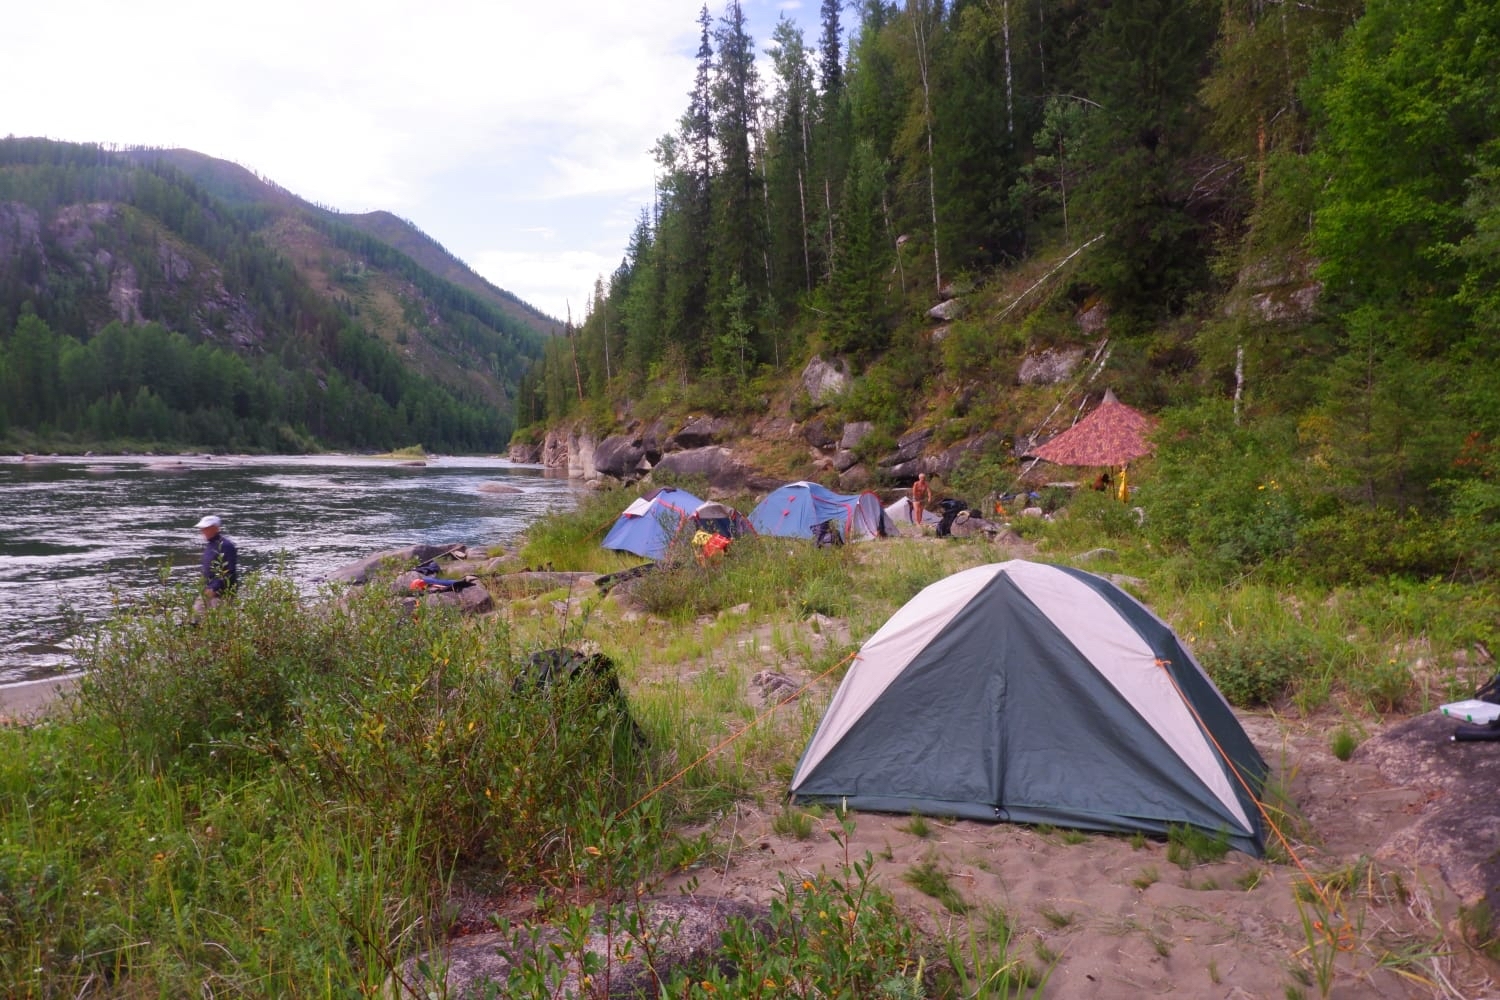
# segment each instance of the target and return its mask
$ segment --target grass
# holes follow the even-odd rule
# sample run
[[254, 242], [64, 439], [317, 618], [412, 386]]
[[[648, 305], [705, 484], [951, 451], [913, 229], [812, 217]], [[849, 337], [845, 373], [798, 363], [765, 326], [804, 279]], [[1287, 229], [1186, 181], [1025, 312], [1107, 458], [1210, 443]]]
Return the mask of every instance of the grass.
[[[642, 577], [627, 604], [562, 589], [515, 598], [493, 619], [399, 618], [371, 589], [338, 613], [310, 613], [287, 583], [258, 581], [204, 630], [186, 626], [188, 595], [165, 591], [120, 617], [81, 652], [91, 669], [75, 714], [39, 726], [0, 729], [0, 995], [70, 996], [108, 981], [122, 997], [203, 993], [318, 997], [378, 991], [394, 965], [442, 935], [450, 886], [478, 882], [558, 900], [559, 913], [585, 898], [729, 858], [735, 846], [673, 832], [780, 795], [850, 655], [904, 601], [948, 573], [997, 558], [982, 540], [902, 541], [825, 550], [781, 539], [752, 539], [709, 567], [687, 560]], [[1477, 659], [1456, 656], [1482, 640], [1494, 589], [1383, 580], [1347, 589], [1199, 581], [1103, 516], [1028, 527], [1048, 561], [1107, 544], [1115, 571], [1139, 578], [1154, 610], [1176, 628], [1234, 704], [1296, 714], [1336, 704], [1352, 737], [1368, 714], [1466, 697], [1485, 678]], [[806, 991], [830, 982], [940, 996], [1018, 996], [1047, 979], [1013, 957], [1009, 922], [963, 899], [934, 855], [901, 876], [956, 916], [955, 934], [924, 942], [871, 880], [870, 858], [786, 887], [778, 904], [795, 924], [849, 942], [849, 912], [869, 945], [864, 963], [816, 942], [776, 943], [746, 931], [734, 946], [749, 971], [797, 961]], [[599, 717], [593, 691], [520, 699], [514, 686], [530, 651], [562, 645], [599, 647], [614, 659], [645, 746], [635, 747]], [[598, 548], [627, 495], [609, 490], [535, 524], [512, 567], [611, 572], [638, 563]], [[811, 693], [769, 712], [749, 707], [750, 677], [761, 668], [787, 671]], [[1168, 836], [1167, 860], [1186, 867], [1224, 856], [1222, 838], [1186, 829]], [[1360, 867], [1322, 877], [1324, 894], [1394, 897], [1397, 889]], [[1264, 796], [1278, 824], [1296, 838], [1302, 828], [1286, 790], [1296, 763], [1283, 760]], [[1460, 915], [1469, 939], [1492, 954], [1498, 949], [1488, 913], [1475, 908]], [[770, 821], [779, 835], [815, 836], [814, 815], [788, 808]], [[748, 982], [712, 974], [719, 996], [753, 995]], [[1160, 879], [1148, 866], [1130, 883], [1143, 890]], [[921, 838], [931, 821], [913, 816], [906, 831]], [[1258, 868], [1235, 883], [1248, 892], [1261, 881]], [[1058, 956], [1037, 940], [1036, 957], [1046, 967]], [[1322, 986], [1309, 965], [1303, 987]]]
[[929, 857], [908, 869], [902, 876], [903, 880], [921, 892], [937, 900], [944, 908], [953, 913], [962, 915], [969, 911], [970, 906], [951, 884], [948, 874], [940, 869], [934, 857]]

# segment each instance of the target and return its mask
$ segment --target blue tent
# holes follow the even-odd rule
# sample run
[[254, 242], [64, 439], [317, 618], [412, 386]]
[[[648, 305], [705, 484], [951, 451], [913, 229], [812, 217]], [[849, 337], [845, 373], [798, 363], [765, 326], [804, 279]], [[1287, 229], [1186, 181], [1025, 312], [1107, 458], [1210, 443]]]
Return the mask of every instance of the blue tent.
[[782, 486], [767, 496], [751, 513], [749, 520], [758, 534], [812, 539], [817, 525], [833, 520], [846, 540], [853, 541], [867, 538], [893, 536], [897, 531], [874, 493], [868, 491], [852, 495], [841, 495], [815, 482], [799, 481]]
[[625, 552], [660, 561], [666, 554], [669, 545], [703, 502], [689, 492], [671, 487], [660, 487], [647, 493], [630, 504], [622, 513], [604, 539], [602, 548]]

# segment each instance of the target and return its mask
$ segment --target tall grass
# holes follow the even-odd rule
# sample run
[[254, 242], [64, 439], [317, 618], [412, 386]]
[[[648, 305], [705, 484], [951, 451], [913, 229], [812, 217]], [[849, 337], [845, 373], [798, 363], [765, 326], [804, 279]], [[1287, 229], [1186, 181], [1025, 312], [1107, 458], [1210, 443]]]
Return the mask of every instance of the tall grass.
[[87, 647], [79, 695], [68, 716], [32, 728], [0, 730], [0, 994], [21, 997], [73, 996], [119, 982], [118, 995], [346, 996], [376, 990], [403, 958], [442, 937], [445, 887], [456, 874], [482, 871], [496, 889], [576, 884], [576, 859], [627, 824], [635, 871], [648, 866], [661, 837], [655, 812], [626, 809], [647, 788], [647, 755], [602, 684], [586, 681], [540, 688], [529, 680], [502, 624], [398, 612], [376, 589], [341, 603], [301, 609], [290, 581], [251, 579], [235, 601], [193, 622], [185, 594], [170, 592], [109, 624]]

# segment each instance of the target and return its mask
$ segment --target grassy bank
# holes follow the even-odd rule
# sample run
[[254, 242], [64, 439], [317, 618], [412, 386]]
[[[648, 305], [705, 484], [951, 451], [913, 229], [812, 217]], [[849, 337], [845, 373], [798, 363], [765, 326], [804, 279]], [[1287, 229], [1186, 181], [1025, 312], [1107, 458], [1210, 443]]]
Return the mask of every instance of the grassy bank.
[[[904, 600], [951, 571], [1009, 556], [984, 539], [904, 539], [824, 550], [784, 539], [737, 542], [725, 559], [646, 574], [624, 599], [562, 588], [508, 599], [500, 614], [476, 620], [396, 613], [380, 587], [308, 607], [286, 580], [252, 579], [238, 601], [194, 623], [187, 592], [165, 591], [106, 626], [79, 653], [88, 673], [67, 713], [42, 725], [0, 730], [0, 993], [17, 997], [158, 996], [347, 997], [373, 994], [408, 957], [440, 941], [457, 922], [457, 889], [499, 900], [531, 899], [537, 913], [562, 919], [574, 905], [618, 903], [632, 889], [727, 855], [736, 846], [696, 831], [739, 801], [775, 805], [850, 655]], [[1161, 551], [1118, 506], [1089, 493], [1056, 522], [1018, 524], [1037, 557], [1116, 575], [1189, 640], [1224, 693], [1239, 706], [1333, 715], [1346, 748], [1386, 711], [1417, 711], [1470, 693], [1490, 670], [1479, 655], [1498, 627], [1493, 587], [1391, 578], [1344, 588], [1202, 577], [1185, 554]], [[812, 986], [840, 996], [1017, 996], [1045, 983], [1046, 956], [1025, 962], [1010, 953], [1007, 934], [972, 923], [961, 937], [933, 941], [916, 933], [854, 856], [826, 878], [787, 881], [778, 913], [804, 929], [776, 946], [751, 935], [730, 942], [741, 976], [706, 971], [677, 985], [672, 996], [777, 996]], [[609, 572], [631, 564], [597, 548], [622, 497], [604, 493], [535, 525], [514, 565]], [[558, 646], [602, 651], [617, 664], [630, 716], [611, 710], [606, 688], [587, 684], [540, 690], [526, 679], [531, 653]], [[760, 670], [789, 670], [812, 693], [778, 708], [745, 697]], [[785, 811], [789, 836], [809, 821], [802, 810]]]

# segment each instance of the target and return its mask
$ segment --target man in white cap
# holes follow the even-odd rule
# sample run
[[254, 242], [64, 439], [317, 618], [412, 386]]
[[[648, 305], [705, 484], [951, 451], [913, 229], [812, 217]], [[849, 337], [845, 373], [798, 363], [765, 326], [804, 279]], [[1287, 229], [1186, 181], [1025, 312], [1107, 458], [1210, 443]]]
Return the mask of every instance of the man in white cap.
[[237, 546], [229, 537], [221, 533], [221, 519], [216, 515], [209, 515], [202, 518], [195, 526], [202, 534], [205, 542], [201, 563], [204, 582], [203, 605], [211, 608], [231, 594], [238, 581]]

